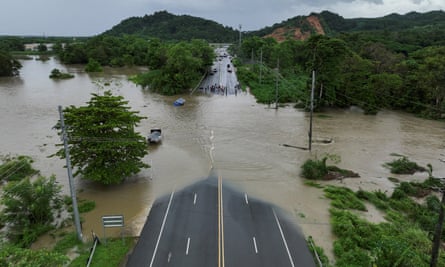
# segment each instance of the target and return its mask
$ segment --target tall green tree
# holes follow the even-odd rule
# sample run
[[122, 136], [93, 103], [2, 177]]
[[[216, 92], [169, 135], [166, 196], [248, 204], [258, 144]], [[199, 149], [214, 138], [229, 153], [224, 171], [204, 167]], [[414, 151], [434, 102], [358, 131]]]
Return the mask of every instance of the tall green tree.
[[[131, 111], [127, 105], [129, 101], [125, 101], [122, 96], [114, 96], [110, 91], [106, 91], [103, 95], [93, 94], [87, 106], [83, 106], [79, 107], [71, 106], [64, 109], [66, 129], [69, 139], [70, 154], [73, 167], [77, 168], [74, 175], [104, 184], [117, 184], [122, 182], [128, 177], [139, 172], [143, 168], [150, 167], [141, 160], [148, 152], [146, 148], [146, 142], [145, 138], [135, 131], [135, 127], [146, 117], [139, 116], [137, 111]], [[62, 149], [57, 152], [60, 157], [64, 158], [64, 150]]]
[[313, 35], [306, 41], [306, 45], [304, 50], [306, 54], [306, 63], [307, 71], [310, 72], [315, 69], [316, 75], [315, 95], [319, 98], [317, 102], [321, 105], [335, 105], [336, 101], [336, 91], [340, 86], [340, 81], [338, 78], [341, 74], [341, 69], [340, 67], [346, 59], [351, 53], [345, 42], [343, 40], [335, 38], [331, 38], [321, 35]]
[[442, 114], [445, 113], [445, 46], [439, 46], [437, 47], [428, 47], [417, 52], [415, 56], [420, 64], [417, 76], [418, 77], [419, 87], [426, 91], [427, 103], [430, 107], [428, 111], [428, 115], [435, 118], [441, 118]]

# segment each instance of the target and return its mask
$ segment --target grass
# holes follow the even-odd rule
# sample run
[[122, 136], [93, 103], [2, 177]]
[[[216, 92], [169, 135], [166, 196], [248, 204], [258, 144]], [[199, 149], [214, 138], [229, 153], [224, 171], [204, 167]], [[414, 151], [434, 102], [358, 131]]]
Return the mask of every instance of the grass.
[[420, 166], [416, 163], [409, 160], [408, 159], [407, 157], [403, 156], [399, 158], [390, 162], [384, 164], [383, 166], [389, 168], [391, 173], [396, 174], [413, 174], [416, 172], [422, 172], [426, 171], [426, 168]]
[[[429, 233], [433, 233], [440, 207], [440, 200], [434, 194], [428, 194], [423, 205], [412, 199], [419, 195], [419, 191], [431, 193], [428, 188], [435, 185], [438, 179], [430, 178], [422, 183], [411, 183], [403, 182], [398, 185], [390, 197], [381, 191], [371, 192], [361, 190], [354, 192], [348, 188], [329, 186], [324, 189], [326, 196], [332, 200], [330, 212], [332, 229], [337, 238], [334, 242], [334, 253], [336, 257], [335, 266], [406, 266], [410, 267], [429, 266], [429, 262], [431, 250], [431, 241]], [[385, 218], [387, 222], [375, 224], [368, 221], [355, 214], [353, 210], [362, 210], [364, 200], [373, 204], [386, 214]], [[445, 254], [442, 248], [437, 266], [445, 266]], [[445, 235], [441, 235], [443, 240]]]
[[[123, 238], [107, 239], [106, 245], [103, 241], [97, 246], [90, 266], [93, 267], [102, 267], [119, 266], [124, 261], [126, 256], [133, 246], [136, 239], [129, 237], [122, 239]], [[86, 245], [80, 249], [80, 255], [71, 262], [69, 266], [72, 267], [84, 267], [87, 263], [90, 252], [90, 246], [92, 247], [91, 243], [89, 247]]]

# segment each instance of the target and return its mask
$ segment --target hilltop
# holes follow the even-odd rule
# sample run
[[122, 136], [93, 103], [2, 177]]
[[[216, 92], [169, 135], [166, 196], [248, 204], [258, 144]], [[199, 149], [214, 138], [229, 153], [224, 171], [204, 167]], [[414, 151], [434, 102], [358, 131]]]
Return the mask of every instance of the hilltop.
[[339, 15], [328, 11], [324, 11], [320, 13], [312, 13], [308, 16], [297, 16], [265, 28], [255, 31], [249, 32], [249, 35], [264, 37], [272, 37], [280, 41], [290, 38], [301, 40], [306, 39], [313, 34], [332, 35], [336, 35], [341, 33], [385, 31], [390, 32], [398, 32], [408, 30], [419, 30], [431, 28], [438, 29], [445, 29], [445, 12], [441, 11], [433, 11], [425, 13], [410, 12], [404, 15], [392, 14], [383, 17], [375, 18], [360, 18], [346, 19]]
[[118, 36], [128, 34], [149, 37], [159, 38], [163, 40], [172, 40], [179, 41], [195, 39], [203, 39], [212, 42], [232, 42], [236, 40], [238, 36], [238, 32], [229, 27], [226, 27], [216, 22], [202, 18], [185, 15], [175, 15], [165, 11], [160, 11], [150, 15], [146, 15], [142, 17], [129, 17], [102, 34]]
[[[312, 13], [307, 16], [297, 16], [265, 28], [243, 33], [248, 36], [272, 37], [279, 41], [289, 38], [304, 40], [314, 34], [318, 34], [334, 36], [342, 33], [387, 31], [386, 32], [418, 31], [422, 33], [429, 32], [435, 33], [433, 37], [439, 43], [443, 32], [445, 34], [445, 11], [433, 11], [425, 13], [411, 12], [404, 15], [392, 14], [377, 18], [357, 18], [347, 19], [337, 14], [327, 11], [319, 13]], [[165, 11], [160, 11], [150, 15], [146, 15], [142, 17], [129, 17], [102, 34], [117, 36], [129, 34], [139, 36], [159, 38], [163, 40], [179, 40], [204, 39], [210, 42], [234, 42], [238, 37], [238, 31], [211, 20], [187, 15], [175, 15]]]

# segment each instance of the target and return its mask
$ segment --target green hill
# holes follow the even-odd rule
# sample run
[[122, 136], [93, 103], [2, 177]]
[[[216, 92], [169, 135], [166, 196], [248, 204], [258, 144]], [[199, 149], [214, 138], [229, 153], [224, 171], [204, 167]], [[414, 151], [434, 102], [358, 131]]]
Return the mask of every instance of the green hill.
[[196, 39], [203, 39], [209, 42], [232, 42], [237, 39], [239, 33], [230, 27], [226, 27], [213, 21], [187, 15], [175, 15], [165, 11], [154, 12], [154, 15], [146, 15], [142, 17], [131, 17], [124, 20], [107, 31], [103, 34], [117, 36], [128, 34], [149, 37], [159, 38], [163, 40], [173, 40], [178, 41]]
[[278, 29], [287, 29], [289, 30], [299, 28], [303, 30], [303, 32], [318, 32], [318, 31], [311, 22], [311, 18], [318, 20], [322, 27], [324, 32], [328, 34], [334, 34], [342, 32], [373, 31], [385, 30], [388, 31], [401, 31], [414, 28], [430, 27], [445, 28], [445, 11], [433, 11], [425, 13], [410, 12], [404, 15], [392, 14], [383, 17], [375, 18], [360, 18], [346, 19], [339, 15], [328, 11], [324, 11], [320, 13], [312, 13], [308, 16], [297, 16], [265, 28], [255, 31], [250, 32], [251, 35], [264, 36], [272, 34]]

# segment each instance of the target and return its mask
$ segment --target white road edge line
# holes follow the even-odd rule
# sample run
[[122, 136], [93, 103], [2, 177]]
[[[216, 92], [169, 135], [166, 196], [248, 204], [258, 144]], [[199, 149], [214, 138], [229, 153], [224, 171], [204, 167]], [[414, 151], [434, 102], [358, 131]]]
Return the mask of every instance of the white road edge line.
[[187, 240], [186, 250], [186, 254], [187, 256], [189, 252], [190, 242], [190, 238], [189, 236]]
[[295, 267], [293, 260], [291, 255], [283, 232], [278, 218], [276, 214], [274, 208], [273, 210], [272, 208], [275, 219], [280, 231], [282, 239], [284, 244], [289, 257], [290, 262], [292, 267]]
[[194, 198], [193, 205], [196, 205], [197, 197], [197, 193], [194, 193]]
[[257, 238], [253, 237], [253, 241], [254, 245], [255, 253], [258, 254], [258, 250], [257, 246], [256, 239]]
[[248, 198], [247, 193], [244, 193], [244, 195], [245, 201], [248, 206], [249, 202], [248, 204]]
[[172, 191], [168, 205], [164, 216], [160, 231], [155, 247], [151, 261], [149, 266], [152, 267], [154, 262], [154, 261], [157, 251], [159, 245], [160, 239], [162, 235], [163, 231], [166, 221], [169, 210], [172, 202], [173, 196], [175, 192], [173, 191]]

